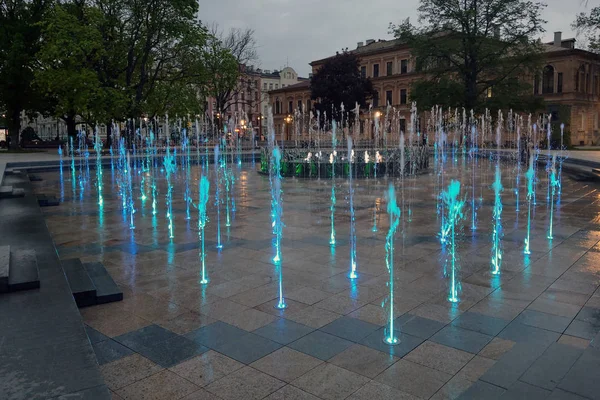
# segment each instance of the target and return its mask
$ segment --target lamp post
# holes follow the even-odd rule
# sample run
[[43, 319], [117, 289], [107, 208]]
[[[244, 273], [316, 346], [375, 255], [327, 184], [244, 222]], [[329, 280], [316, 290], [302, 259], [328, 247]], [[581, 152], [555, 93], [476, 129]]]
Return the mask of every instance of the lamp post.
[[292, 121], [292, 117], [289, 115], [287, 115], [284, 120], [286, 124], [286, 140], [289, 140], [289, 128], [290, 124]]

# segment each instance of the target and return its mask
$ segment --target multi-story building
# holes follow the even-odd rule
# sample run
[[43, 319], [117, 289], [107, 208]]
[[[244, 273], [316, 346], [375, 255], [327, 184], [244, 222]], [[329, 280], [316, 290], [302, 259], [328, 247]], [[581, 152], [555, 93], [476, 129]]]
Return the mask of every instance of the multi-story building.
[[[576, 145], [600, 145], [600, 55], [576, 48], [574, 39], [563, 40], [560, 32], [556, 32], [553, 42], [544, 44], [546, 60], [546, 65], [538, 76], [532, 79], [534, 94], [543, 97], [547, 108], [540, 113], [552, 114], [552, 121], [559, 123], [564, 123], [567, 131], [571, 133], [571, 144]], [[365, 42], [358, 42], [356, 49], [351, 51], [360, 57], [360, 68], [362, 75], [371, 79], [377, 94], [371, 101], [372, 110], [382, 112], [389, 103], [400, 113], [399, 130], [406, 130], [407, 122], [410, 118], [410, 88], [412, 83], [422, 77], [416, 70], [409, 46], [399, 40], [377, 40], [370, 39]], [[273, 107], [276, 133], [277, 137], [284, 140], [291, 140], [290, 133], [295, 112], [304, 105], [310, 110], [310, 82], [301, 82], [297, 84], [269, 92], [271, 103]], [[310, 62], [313, 74], [331, 57]]]

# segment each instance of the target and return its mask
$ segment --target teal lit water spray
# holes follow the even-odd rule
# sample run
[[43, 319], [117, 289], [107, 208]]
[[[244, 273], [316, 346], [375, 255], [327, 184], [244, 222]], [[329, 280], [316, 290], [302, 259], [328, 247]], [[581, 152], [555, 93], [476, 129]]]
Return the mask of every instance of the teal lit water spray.
[[476, 196], [475, 192], [476, 182], [476, 175], [477, 153], [478, 149], [477, 148], [476, 129], [475, 125], [472, 125], [471, 130], [471, 147], [470, 151], [471, 159], [471, 230], [474, 231], [477, 229], [477, 215]]
[[208, 202], [210, 183], [206, 176], [203, 175], [199, 183], [198, 218], [199, 231], [201, 244], [200, 254], [202, 275], [200, 283], [203, 284], [207, 284], [208, 282], [205, 263], [206, 256], [205, 247], [205, 228], [207, 220], [207, 216], [206, 207]]
[[171, 175], [175, 172], [176, 168], [174, 157], [171, 153], [169, 147], [169, 143], [167, 140], [167, 150], [166, 155], [164, 158], [164, 167], [166, 175], [167, 185], [166, 204], [167, 208], [167, 212], [166, 216], [168, 221], [169, 238], [172, 239], [174, 238], [173, 211], [173, 186], [171, 180]]
[[554, 200], [556, 191], [558, 186], [559, 186], [559, 182], [557, 177], [556, 162], [556, 155], [553, 155], [551, 164], [550, 173], [551, 196], [550, 207], [549, 228], [547, 238], [552, 241], [553, 237], [553, 220]]
[[129, 219], [130, 225], [130, 230], [135, 229], [134, 217], [135, 211], [136, 213], [135, 206], [133, 195], [132, 169], [131, 165], [130, 160], [129, 152], [127, 152], [126, 163], [127, 161], [127, 175], [126, 180], [127, 178], [128, 202]]
[[349, 197], [350, 225], [350, 264], [351, 270], [349, 276], [352, 280], [358, 277], [357, 273], [356, 246], [356, 221], [354, 205], [354, 191], [352, 179], [352, 165], [354, 156], [354, 152], [352, 148], [352, 138], [348, 135], [347, 142], [347, 161], [349, 165], [348, 183]]
[[274, 228], [275, 236], [275, 255], [273, 259], [278, 273], [278, 302], [274, 307], [278, 309], [283, 309], [287, 307], [284, 299], [283, 292], [282, 263], [281, 246], [281, 242], [283, 230], [282, 213], [283, 212], [282, 205], [281, 172], [281, 151], [277, 145], [273, 150], [273, 165], [274, 169], [273, 174], [273, 202], [272, 200], [273, 213], [275, 216], [275, 224]]
[[392, 345], [396, 345], [401, 341], [395, 336], [394, 325], [394, 255], [394, 237], [399, 225], [401, 212], [397, 203], [395, 189], [391, 183], [388, 189], [387, 198], [388, 202], [387, 209], [390, 219], [390, 225], [386, 239], [386, 264], [389, 275], [389, 311], [388, 326], [386, 330], [384, 330], [384, 337], [383, 341], [387, 344]]
[[447, 240], [449, 241], [448, 248], [450, 253], [449, 268], [445, 267], [445, 274], [450, 279], [448, 301], [454, 303], [459, 302], [459, 294], [461, 289], [461, 285], [458, 278], [459, 266], [457, 260], [456, 232], [458, 222], [464, 218], [463, 209], [465, 202], [459, 199], [460, 191], [460, 182], [456, 180], [451, 180], [447, 190], [442, 192], [442, 200], [446, 206], [447, 216], [443, 229], [446, 233]]
[[334, 247], [336, 243], [335, 218], [336, 194], [335, 189], [335, 182], [336, 160], [337, 154], [336, 149], [337, 143], [336, 132], [337, 124], [335, 120], [332, 123], [332, 153], [330, 154], [331, 174], [331, 194], [330, 198], [331, 202], [330, 209], [330, 218], [331, 226], [330, 239], [329, 244]]
[[190, 183], [191, 179], [190, 153], [190, 148], [189, 141], [188, 130], [184, 128], [182, 131], [183, 135], [183, 148], [182, 150], [184, 158], [183, 162], [182, 162], [185, 169], [185, 187], [184, 198], [186, 205], [186, 220], [191, 220], [190, 207], [192, 200]]
[[524, 254], [528, 255], [531, 254], [530, 247], [531, 220], [532, 210], [532, 205], [534, 193], [534, 181], [535, 177], [534, 166], [534, 154], [532, 153], [529, 158], [529, 166], [525, 176], [527, 180], [527, 192], [528, 210], [527, 227], [527, 231], [526, 236], [524, 240]]
[[[102, 143], [100, 139], [99, 135], [96, 131], [94, 147], [96, 155], [96, 180], [97, 180], [96, 184], [97, 188], [98, 204], [101, 208], [103, 205], [103, 190], [102, 163], [101, 159], [102, 155]], [[62, 167], [61, 169], [61, 176], [62, 174]], [[61, 159], [61, 165], [62, 163], [62, 157]]]
[[564, 127], [565, 127], [564, 123], [561, 123], [560, 127], [561, 131], [561, 135], [560, 148], [558, 162], [559, 162], [558, 173], [558, 183], [557, 190], [559, 198], [559, 203], [560, 201], [560, 197], [562, 193], [562, 166], [564, 158], [563, 156], [564, 144]]
[[494, 275], [499, 274], [501, 269], [502, 255], [502, 240], [503, 232], [501, 219], [503, 207], [502, 208], [501, 193], [503, 189], [501, 179], [500, 158], [501, 134], [502, 118], [500, 111], [496, 133], [496, 140], [497, 148], [495, 172], [495, 179], [492, 188], [494, 191], [494, 199], [493, 218], [494, 222], [492, 240], [492, 246], [491, 269]]
[[215, 204], [217, 208], [217, 249], [222, 249], [223, 246], [221, 242], [221, 229], [220, 216], [221, 212], [220, 210], [221, 206], [220, 191], [220, 177], [221, 161], [219, 153], [219, 145], [217, 144], [214, 149], [214, 157], [215, 179]]

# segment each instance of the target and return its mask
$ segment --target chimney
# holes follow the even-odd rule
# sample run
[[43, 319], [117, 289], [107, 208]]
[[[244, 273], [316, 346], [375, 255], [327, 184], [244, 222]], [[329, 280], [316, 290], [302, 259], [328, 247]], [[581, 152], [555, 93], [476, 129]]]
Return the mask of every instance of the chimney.
[[554, 46], [561, 47], [562, 41], [562, 32], [560, 31], [558, 31], [554, 33]]
[[375, 42], [375, 40], [373, 39], [367, 39], [366, 41], [366, 45], [369, 45]]
[[364, 43], [361, 41], [362, 42], [357, 42], [357, 48], [363, 47]]

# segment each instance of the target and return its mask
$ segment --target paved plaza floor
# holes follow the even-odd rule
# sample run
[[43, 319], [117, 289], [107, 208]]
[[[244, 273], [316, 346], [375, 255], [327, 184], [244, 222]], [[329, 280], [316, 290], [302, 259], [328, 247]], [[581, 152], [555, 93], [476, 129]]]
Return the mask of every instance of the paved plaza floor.
[[[457, 229], [461, 287], [460, 303], [448, 303], [448, 280], [444, 275], [446, 252], [440, 245], [437, 200], [440, 178], [432, 172], [409, 179], [355, 179], [358, 278], [350, 281], [350, 220], [347, 181], [336, 180], [337, 204], [335, 214], [336, 246], [330, 246], [331, 179], [310, 180], [289, 178], [284, 179], [282, 269], [286, 310], [277, 310], [278, 274], [273, 263], [269, 178], [256, 173], [256, 165], [234, 167], [236, 178], [232, 196], [236, 205], [227, 227], [225, 205], [220, 215], [223, 250], [216, 250], [217, 214], [211, 203], [206, 231], [207, 266], [210, 283], [200, 284], [199, 240], [196, 209], [187, 222], [182, 179], [174, 179], [174, 239], [169, 238], [164, 202], [165, 182], [159, 182], [158, 214], [152, 215], [151, 200], [136, 200], [135, 229], [130, 231], [128, 216], [122, 213], [116, 178], [107, 167], [104, 172], [104, 205], [99, 208], [93, 178], [86, 183], [55, 172], [37, 174], [45, 180], [35, 183], [36, 191], [64, 199], [60, 206], [44, 208], [44, 215], [61, 260], [79, 258], [83, 262], [102, 262], [124, 293], [124, 301], [80, 309], [106, 384], [116, 399], [246, 400], [347, 399], [600, 399], [600, 201], [599, 185], [562, 178], [562, 193], [554, 210], [554, 240], [547, 240], [550, 207], [546, 199], [547, 183], [541, 167], [535, 206], [532, 210], [531, 255], [522, 254], [527, 222], [526, 181], [521, 177], [518, 191], [520, 212], [516, 212], [515, 163], [503, 165], [503, 257], [500, 275], [490, 274], [494, 167], [484, 159], [477, 164], [473, 191], [471, 163], [460, 160], [445, 165], [444, 186], [453, 178], [462, 181], [461, 195], [466, 201], [463, 220]], [[390, 302], [385, 244], [389, 226], [385, 193], [390, 182], [395, 184], [403, 218], [395, 240], [394, 272], [395, 276], [394, 315], [399, 344], [391, 347], [383, 342]], [[471, 230], [473, 192], [476, 200], [476, 230]], [[193, 193], [197, 193], [199, 169], [192, 169]], [[141, 195], [139, 175], [133, 188]], [[211, 195], [215, 190], [211, 167]]]

